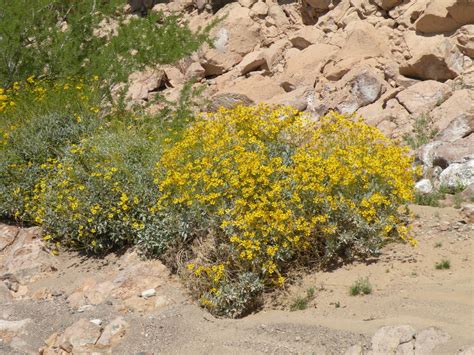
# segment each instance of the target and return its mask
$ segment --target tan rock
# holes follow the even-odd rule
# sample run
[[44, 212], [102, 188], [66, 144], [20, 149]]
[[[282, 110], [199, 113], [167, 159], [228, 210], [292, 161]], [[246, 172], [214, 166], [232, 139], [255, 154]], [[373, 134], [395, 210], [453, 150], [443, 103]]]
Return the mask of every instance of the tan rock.
[[129, 85], [126, 96], [127, 100], [134, 102], [146, 100], [148, 99], [151, 92], [162, 90], [169, 84], [169, 80], [164, 70], [146, 69], [147, 70], [132, 73], [128, 79]]
[[328, 102], [330, 107], [342, 113], [351, 114], [355, 112], [360, 108], [368, 105], [376, 101], [381, 95], [385, 91], [385, 87], [382, 73], [365, 66], [356, 66], [343, 77], [340, 81], [335, 84], [330, 84], [326, 86], [326, 91], [322, 92], [322, 98]]
[[127, 322], [121, 317], [118, 317], [110, 322], [103, 330], [99, 338], [95, 344], [98, 349], [103, 349], [112, 348], [120, 342], [125, 335], [126, 331], [129, 326]]
[[244, 75], [250, 72], [257, 70], [268, 70], [268, 65], [265, 54], [263, 50], [257, 50], [259, 51], [252, 52], [246, 55], [239, 64], [238, 67], [241, 75]]
[[267, 48], [263, 48], [266, 57], [266, 61], [270, 69], [275, 69], [275, 66], [283, 60], [285, 52], [292, 44], [286, 39], [282, 39], [277, 41]]
[[432, 110], [437, 106], [440, 105], [452, 95], [452, 89], [446, 84], [431, 80], [426, 80], [418, 83], [399, 93], [397, 96], [398, 101], [412, 114], [419, 115], [426, 113]]
[[57, 258], [48, 251], [44, 242], [41, 237], [41, 229], [37, 227], [20, 229], [13, 243], [6, 250], [6, 252], [3, 256], [3, 265], [0, 266], [0, 269], [5, 273], [11, 274], [13, 278], [21, 283], [30, 282], [56, 270], [58, 265]]
[[290, 106], [295, 108], [300, 111], [305, 111], [311, 103], [313, 99], [314, 95], [314, 90], [310, 87], [300, 87], [292, 91], [288, 92], [275, 96], [268, 100], [268, 103], [277, 105]]
[[474, 2], [463, 0], [431, 0], [423, 13], [416, 22], [416, 30], [425, 33], [436, 33], [451, 32], [455, 31], [460, 27], [466, 24], [470, 24], [474, 23]]
[[100, 38], [111, 39], [112, 37], [117, 36], [119, 31], [120, 25], [117, 20], [113, 19], [114, 18], [104, 17], [99, 23], [96, 28], [93, 29], [93, 36]]
[[260, 40], [259, 27], [250, 17], [250, 10], [241, 6], [237, 3], [233, 3], [232, 6], [226, 7], [219, 11], [217, 15], [225, 16], [224, 20], [212, 31], [211, 35], [214, 39], [214, 48], [209, 48], [205, 49], [200, 63], [205, 70], [205, 77], [211, 76], [220, 75], [229, 70], [241, 61], [243, 56], [253, 51]]
[[186, 72], [185, 76], [187, 80], [193, 79], [200, 80], [204, 78], [206, 73], [206, 71], [200, 63], [195, 62], [190, 65], [186, 71]]
[[[464, 208], [460, 209], [465, 222], [467, 223], [474, 224], [474, 204], [468, 204], [462, 207]], [[474, 349], [473, 347], [473, 351], [474, 353]], [[472, 190], [471, 193], [473, 192]]]
[[242, 55], [232, 52], [224, 52], [214, 48], [213, 48], [206, 51], [200, 64], [205, 70], [205, 77], [220, 75], [228, 71], [242, 60]]
[[472, 90], [465, 89], [456, 91], [444, 102], [439, 106], [432, 110], [430, 114], [431, 118], [434, 123], [434, 126], [439, 132], [437, 140], [448, 141], [453, 141], [468, 135], [474, 124], [474, 94]]
[[408, 77], [426, 80], [434, 80], [443, 81], [455, 78], [463, 72], [464, 57], [452, 39], [439, 35], [428, 37], [420, 36], [411, 31], [405, 34], [405, 40], [411, 57], [404, 63], [400, 67], [400, 73]]
[[406, 28], [411, 30], [415, 30], [415, 22], [425, 10], [428, 4], [432, 0], [418, 0], [414, 1], [404, 1], [399, 5], [391, 9], [389, 12], [390, 17], [394, 19], [397, 24], [402, 28]]
[[351, 23], [346, 29], [346, 36], [345, 41], [341, 49], [337, 54], [337, 60], [343, 60], [349, 58], [354, 58], [365, 59], [373, 57], [383, 57], [388, 51], [387, 41], [386, 38], [382, 37], [380, 31], [378, 30], [372, 25], [366, 22], [358, 21], [359, 22]]
[[277, 4], [274, 4], [269, 6], [268, 12], [268, 16], [273, 19], [273, 20], [275, 24], [279, 29], [283, 29], [284, 28], [290, 24], [288, 19], [285, 13], [281, 7]]
[[243, 7], [250, 8], [258, 1], [256, 0], [238, 0], [239, 4]]
[[294, 51], [288, 51], [286, 69], [284, 74], [288, 81], [293, 81], [296, 83], [304, 85], [313, 85], [316, 78], [319, 74], [321, 69], [331, 56], [336, 53], [339, 47], [325, 44], [314, 44], [301, 51], [296, 50]]
[[458, 30], [456, 35], [457, 43], [458, 46], [463, 53], [473, 59], [474, 59], [474, 25], [467, 25], [462, 27]]
[[322, 31], [312, 26], [305, 26], [288, 37], [293, 46], [301, 50], [307, 48], [307, 47], [320, 41], [324, 35]]
[[4, 250], [8, 247], [12, 245], [20, 231], [20, 229], [16, 227], [2, 224], [0, 224], [0, 251]]
[[403, 0], [375, 0], [375, 3], [385, 10], [389, 10], [397, 6], [403, 2]]
[[224, 93], [229, 93], [245, 95], [252, 101], [257, 103], [264, 102], [273, 97], [284, 93], [284, 90], [275, 79], [267, 76], [258, 74], [230, 83], [219, 92]]
[[260, 17], [262, 17], [267, 16], [267, 15], [269, 11], [269, 7], [266, 3], [262, 1], [259, 1], [253, 5], [251, 9], [251, 16], [254, 15]]
[[101, 334], [101, 327], [96, 325], [92, 323], [86, 319], [81, 319], [76, 322], [65, 330], [63, 334], [59, 340], [59, 346], [68, 352], [69, 349], [75, 353], [88, 352], [93, 351], [95, 345]]
[[214, 46], [222, 52], [229, 51], [243, 56], [249, 53], [253, 50], [260, 40], [259, 31], [259, 27], [250, 17], [250, 10], [239, 6], [231, 7], [227, 11], [227, 7], [222, 9], [222, 15], [228, 15], [216, 28], [210, 35], [218, 37], [214, 41]]

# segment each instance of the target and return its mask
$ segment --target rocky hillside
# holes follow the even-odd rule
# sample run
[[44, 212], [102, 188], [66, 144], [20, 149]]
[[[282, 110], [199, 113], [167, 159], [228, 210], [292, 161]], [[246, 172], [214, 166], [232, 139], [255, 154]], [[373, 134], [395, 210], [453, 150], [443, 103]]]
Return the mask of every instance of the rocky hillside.
[[[388, 136], [406, 140], [417, 152], [419, 160], [424, 164], [426, 179], [419, 186], [423, 192], [431, 192], [433, 187], [446, 186], [454, 190], [459, 186], [467, 187], [474, 182], [474, 134], [474, 2], [459, 0], [442, 0], [392, 1], [378, 0], [305, 0], [301, 2], [280, 2], [245, 0], [224, 4], [218, 1], [209, 3], [182, 0], [156, 5], [152, 10], [170, 13], [181, 12], [195, 30], [217, 18], [223, 19], [213, 31], [214, 47], [207, 46], [177, 66], [165, 69], [172, 87], [164, 92], [174, 98], [186, 79], [195, 78], [206, 87], [211, 109], [219, 107], [262, 102], [292, 105], [311, 114], [315, 119], [331, 110], [360, 115], [370, 124], [377, 127]], [[132, 78], [128, 97], [137, 102], [144, 101], [160, 87], [162, 72], [147, 71]]]
[[[199, 306], [181, 279], [157, 259], [143, 259], [141, 248], [124, 243], [120, 253], [89, 257], [53, 244], [39, 226], [30, 228], [0, 224], [0, 353], [11, 354], [163, 354], [310, 354], [380, 355], [389, 354], [474, 354], [473, 294], [474, 180], [474, 0], [313, 0], [287, 1], [239, 0], [175, 0], [167, 3], [133, 1], [98, 23], [92, 35], [110, 42], [119, 35], [119, 28], [136, 16], [150, 16], [150, 11], [181, 15], [193, 31], [214, 23], [211, 42], [175, 64], [151, 66], [128, 75], [128, 83], [111, 83], [113, 99], [125, 93], [124, 108], [141, 108], [157, 114], [163, 107], [163, 102], [153, 99], [158, 95], [175, 102], [192, 78], [195, 89], [204, 89], [198, 103], [202, 112], [260, 103], [290, 105], [308, 114], [314, 121], [331, 111], [356, 115], [385, 134], [409, 146], [423, 170], [416, 187], [416, 204], [410, 206], [417, 248], [402, 242], [384, 246], [379, 256], [332, 268], [302, 273], [276, 291], [264, 293], [260, 311], [238, 320], [216, 318]], [[148, 140], [138, 140], [139, 130], [124, 131], [119, 146], [133, 135], [138, 145]], [[58, 21], [59, 30], [66, 32], [69, 25], [66, 18]], [[187, 255], [176, 255], [167, 253], [184, 265]], [[115, 140], [114, 136], [107, 141], [101, 135], [96, 141], [106, 145]], [[101, 114], [95, 105], [83, 110]], [[122, 193], [120, 202], [127, 206], [128, 197]], [[123, 156], [122, 150], [112, 150], [114, 156]], [[127, 49], [132, 60], [137, 53]], [[118, 225], [122, 234], [131, 234]], [[74, 115], [78, 124], [82, 117]], [[142, 178], [142, 169], [135, 174]]]

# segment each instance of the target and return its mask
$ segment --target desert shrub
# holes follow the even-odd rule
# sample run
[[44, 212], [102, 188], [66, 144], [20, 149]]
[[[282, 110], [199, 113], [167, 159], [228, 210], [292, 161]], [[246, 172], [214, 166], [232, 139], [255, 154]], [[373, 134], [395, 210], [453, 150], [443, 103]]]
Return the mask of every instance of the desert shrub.
[[367, 295], [372, 293], [372, 287], [370, 282], [368, 278], [364, 278], [358, 278], [350, 288], [349, 292], [351, 296], [363, 295]]
[[242, 273], [249, 272], [256, 276], [264, 286], [270, 288], [284, 284], [286, 271], [297, 264], [308, 265], [333, 261], [340, 257], [366, 256], [376, 253], [383, 244], [392, 240], [404, 240], [415, 243], [409, 236], [406, 224], [407, 210], [400, 208], [413, 199], [414, 170], [406, 149], [384, 137], [377, 129], [367, 126], [361, 121], [333, 113], [313, 123], [301, 113], [289, 107], [277, 108], [261, 105], [257, 107], [239, 107], [206, 116], [185, 130], [181, 139], [164, 151], [156, 170], [157, 183], [161, 195], [154, 211], [185, 217], [193, 222], [183, 243], [206, 234], [215, 240], [216, 247], [205, 251], [188, 265], [187, 271], [198, 286], [201, 304], [217, 315], [226, 314], [226, 308], [237, 306], [219, 300], [226, 285], [233, 285]]
[[102, 252], [137, 243], [140, 239], [148, 234], [155, 235], [157, 240], [164, 243], [158, 236], [161, 228], [159, 216], [150, 214], [148, 208], [155, 197], [153, 182], [149, 171], [156, 159], [153, 155], [158, 144], [155, 140], [149, 139], [134, 128], [118, 131], [107, 131], [84, 140], [80, 144], [70, 146], [68, 151], [59, 159], [50, 160], [46, 165], [47, 172], [38, 181], [33, 190], [32, 199], [34, 203], [27, 207], [27, 211], [35, 221], [43, 226], [47, 238], [76, 249], [94, 252]]

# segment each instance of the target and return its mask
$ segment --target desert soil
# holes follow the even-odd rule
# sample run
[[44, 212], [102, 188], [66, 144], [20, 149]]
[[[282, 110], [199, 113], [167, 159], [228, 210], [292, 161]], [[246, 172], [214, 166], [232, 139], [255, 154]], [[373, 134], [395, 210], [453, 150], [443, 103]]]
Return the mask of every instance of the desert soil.
[[[36, 353], [52, 333], [60, 333], [80, 319], [100, 319], [104, 325], [120, 316], [129, 324], [122, 337], [106, 351], [118, 354], [158, 353], [167, 354], [290, 354], [294, 353], [333, 354], [343, 353], [350, 347], [359, 343], [363, 349], [369, 349], [372, 336], [380, 327], [390, 325], [410, 325], [417, 331], [430, 327], [436, 327], [449, 336], [449, 340], [437, 346], [431, 353], [453, 354], [469, 348], [474, 344], [474, 321], [473, 226], [462, 220], [459, 210], [451, 208], [438, 208], [415, 206], [415, 231], [419, 244], [414, 248], [408, 245], [396, 244], [386, 247], [380, 258], [364, 263], [349, 264], [331, 271], [320, 271], [302, 277], [297, 283], [290, 286], [260, 312], [239, 320], [217, 319], [204, 311], [190, 299], [176, 277], [164, 272], [156, 295], [167, 301], [154, 308], [118, 307], [116, 300], [109, 296], [91, 306], [75, 307], [70, 296], [90, 280], [101, 282], [113, 279], [114, 274], [127, 269], [129, 261], [124, 256], [110, 255], [102, 259], [85, 258], [75, 254], [63, 253], [55, 257], [57, 271], [44, 273], [39, 278], [21, 286], [10, 301], [2, 301], [0, 308], [0, 322], [30, 319], [23, 330], [13, 334], [0, 330], [0, 353], [9, 354]], [[373, 293], [363, 296], [349, 296], [349, 287], [360, 277], [368, 277], [373, 287]], [[305, 310], [289, 312], [290, 305], [310, 287], [315, 288], [315, 297]], [[435, 264], [443, 259], [450, 260], [451, 267], [447, 270], [436, 270]], [[140, 284], [142, 292], [147, 284]]]

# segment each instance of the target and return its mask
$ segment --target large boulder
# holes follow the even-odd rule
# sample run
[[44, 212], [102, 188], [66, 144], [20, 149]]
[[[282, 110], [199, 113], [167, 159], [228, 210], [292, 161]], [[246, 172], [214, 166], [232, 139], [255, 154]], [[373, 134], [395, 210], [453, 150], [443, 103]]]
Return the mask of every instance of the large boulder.
[[319, 74], [321, 69], [329, 59], [338, 49], [338, 47], [327, 44], [318, 43], [318, 44], [311, 45], [301, 51], [294, 49], [292, 51], [288, 51], [286, 67], [284, 74], [287, 80], [296, 84], [309, 85], [313, 85], [316, 78]]
[[423, 162], [425, 166], [430, 167], [438, 166], [444, 169], [453, 163], [460, 162], [470, 159], [474, 159], [474, 135], [469, 136], [458, 140], [454, 142], [433, 141], [421, 147], [418, 152], [419, 159]]
[[412, 114], [419, 115], [429, 112], [449, 98], [452, 93], [452, 90], [449, 85], [432, 80], [426, 80], [428, 81], [423, 81], [411, 86], [399, 93], [396, 97], [399, 102]]
[[[415, 338], [415, 329], [408, 325], [402, 325], [400, 326], [385, 326], [379, 329], [374, 335], [371, 341], [372, 347], [372, 352], [375, 354], [406, 354], [413, 353]], [[411, 352], [407, 351], [411, 349]]]
[[445, 186], [451, 189], [456, 189], [462, 186], [466, 187], [474, 183], [474, 160], [469, 160], [465, 162], [454, 163], [441, 172], [439, 179], [441, 186]]
[[421, 36], [409, 30], [405, 35], [405, 43], [407, 44], [410, 58], [400, 66], [400, 73], [405, 76], [425, 80], [430, 80], [444, 81], [455, 78], [463, 72], [464, 57], [455, 43], [453, 39], [439, 35], [428, 37]]
[[460, 27], [466, 24], [470, 24], [474, 23], [474, 2], [463, 0], [431, 0], [423, 13], [417, 20], [415, 25], [417, 31], [425, 33], [436, 33], [451, 32], [455, 31]]
[[466, 137], [472, 133], [474, 129], [474, 92], [471, 90], [459, 90], [454, 92], [453, 95], [439, 106], [432, 110], [430, 115], [435, 127], [439, 132], [436, 138], [436, 140], [453, 142], [461, 138]]
[[214, 48], [209, 48], [205, 49], [200, 63], [206, 71], [206, 76], [219, 75], [227, 71], [232, 67], [240, 62], [245, 55], [253, 51], [255, 47], [260, 41], [260, 31], [259, 27], [251, 18], [249, 9], [241, 6], [237, 3], [233, 3], [220, 11], [217, 15], [225, 16], [224, 20], [212, 31], [211, 35], [214, 39]]

